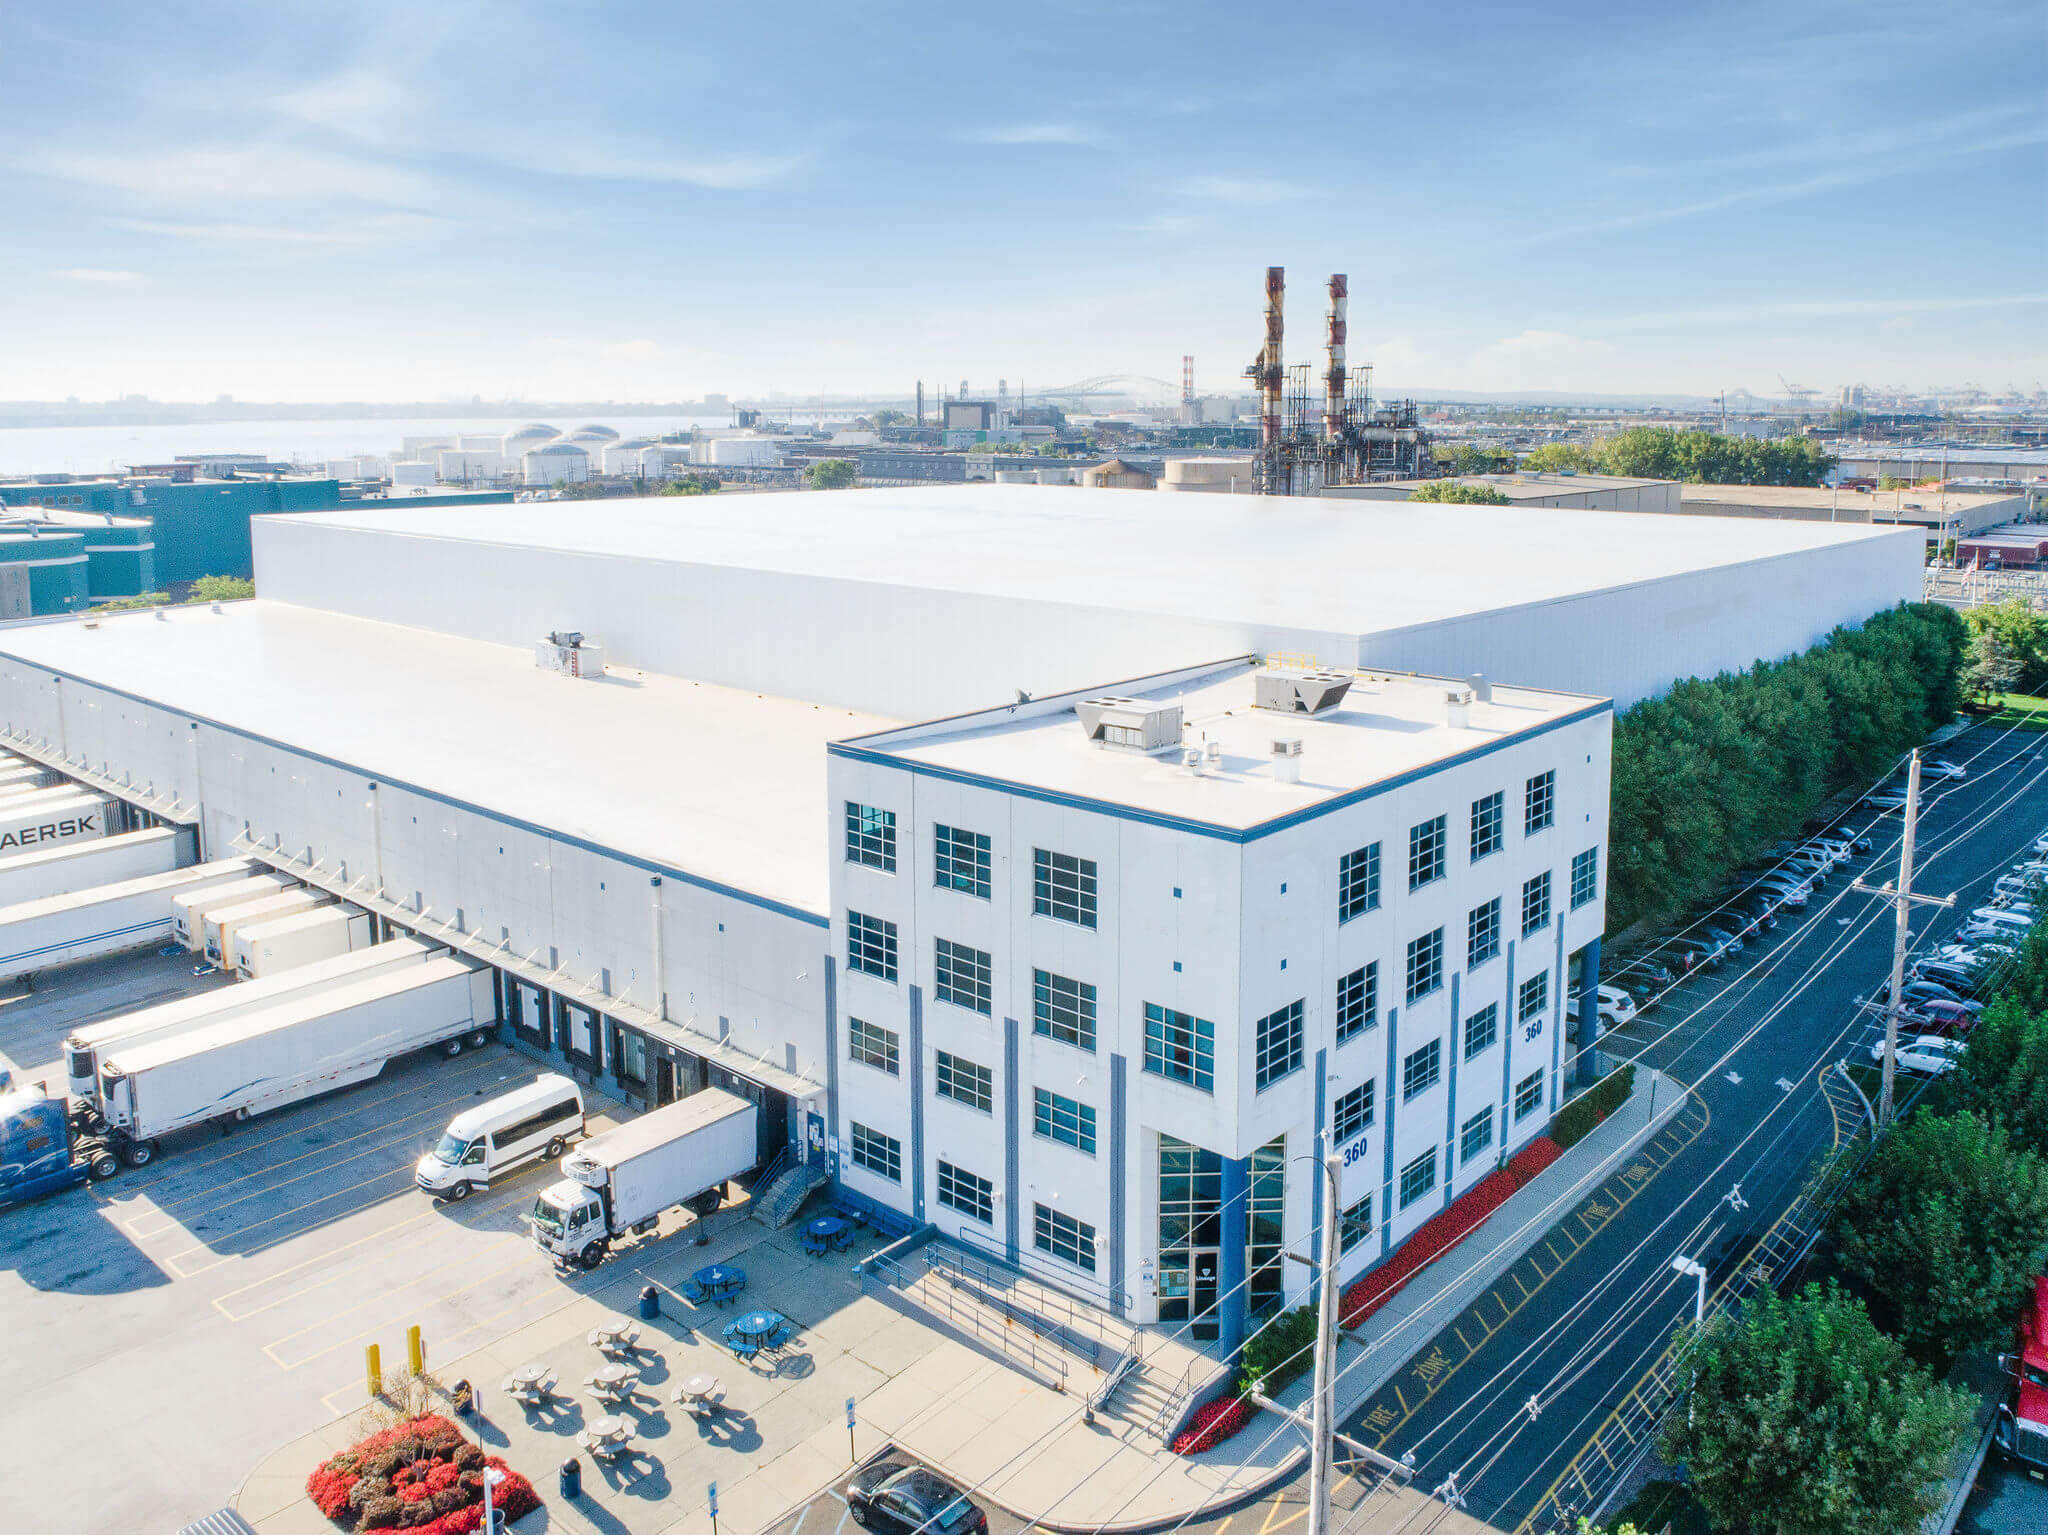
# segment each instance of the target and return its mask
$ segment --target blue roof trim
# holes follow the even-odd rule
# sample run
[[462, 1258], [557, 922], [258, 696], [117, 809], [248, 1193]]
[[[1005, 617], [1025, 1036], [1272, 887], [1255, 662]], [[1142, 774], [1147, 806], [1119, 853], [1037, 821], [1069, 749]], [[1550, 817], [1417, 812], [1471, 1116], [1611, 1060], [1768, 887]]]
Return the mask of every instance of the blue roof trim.
[[828, 754], [961, 784], [992, 789], [1049, 804], [1105, 815], [1113, 818], [1241, 844], [1253, 842], [1396, 789], [1444, 769], [1462, 765], [1582, 721], [1613, 712], [1613, 701], [1603, 699], [1526, 731], [1443, 758], [1247, 828], [1235, 828], [1035, 786], [910, 759], [887, 752], [843, 742], [828, 743]]
[[163, 703], [154, 699], [10, 653], [0, 652], [25, 667], [202, 724], [221, 732], [264, 745], [352, 774], [555, 841], [786, 916], [826, 930], [831, 926], [828, 916], [700, 876], [483, 806], [293, 744]]

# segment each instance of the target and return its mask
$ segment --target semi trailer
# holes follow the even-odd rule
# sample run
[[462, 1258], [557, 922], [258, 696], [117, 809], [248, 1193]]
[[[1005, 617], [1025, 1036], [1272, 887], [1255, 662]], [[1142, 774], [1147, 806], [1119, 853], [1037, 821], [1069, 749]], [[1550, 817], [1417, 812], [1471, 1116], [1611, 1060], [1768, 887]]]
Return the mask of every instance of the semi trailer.
[[196, 860], [196, 837], [191, 828], [162, 826], [0, 857], [0, 907], [172, 871], [189, 865]]
[[445, 950], [412, 938], [401, 938], [248, 983], [231, 985], [116, 1016], [74, 1031], [64, 1042], [67, 1087], [74, 1116], [90, 1131], [105, 1128], [99, 1089], [102, 1058], [118, 1048], [143, 1045], [276, 1006], [295, 997], [366, 980], [406, 966], [422, 964]]
[[232, 968], [240, 978], [261, 978], [370, 947], [372, 940], [372, 923], [368, 912], [345, 903], [241, 925], [232, 938]]
[[176, 901], [245, 880], [251, 867], [246, 859], [229, 859], [0, 908], [0, 974], [16, 975], [162, 942], [173, 935]]
[[450, 1057], [489, 1041], [496, 1023], [495, 991], [490, 970], [451, 954], [373, 978], [327, 989], [146, 1044], [118, 1046], [101, 1056], [100, 1093], [105, 1142], [133, 1167], [153, 1161], [163, 1137], [201, 1124], [229, 1125], [372, 1079], [397, 1057], [433, 1047]]
[[528, 1218], [535, 1242], [561, 1266], [597, 1267], [619, 1236], [653, 1231], [664, 1211], [686, 1203], [701, 1216], [718, 1208], [726, 1182], [755, 1166], [757, 1158], [756, 1105], [722, 1090], [707, 1088], [592, 1137], [560, 1163], [564, 1178], [541, 1191]]
[[179, 896], [172, 901], [172, 937], [182, 947], [197, 953], [204, 943], [203, 924], [207, 912], [253, 900], [295, 887], [297, 882], [269, 871], [258, 872], [252, 867], [237, 881]]
[[295, 886], [229, 906], [209, 908], [201, 919], [202, 951], [206, 960], [223, 968], [231, 967], [233, 937], [242, 927], [308, 911], [330, 904], [334, 898], [326, 892], [305, 886]]
[[0, 798], [0, 855], [100, 838], [125, 819], [125, 807], [107, 796], [72, 785]]

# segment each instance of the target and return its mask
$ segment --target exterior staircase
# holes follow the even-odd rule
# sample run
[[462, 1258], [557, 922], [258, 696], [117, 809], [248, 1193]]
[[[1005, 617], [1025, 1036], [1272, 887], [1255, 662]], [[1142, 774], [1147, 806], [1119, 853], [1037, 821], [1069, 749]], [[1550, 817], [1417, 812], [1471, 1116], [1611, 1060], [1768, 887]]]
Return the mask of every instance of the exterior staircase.
[[827, 1175], [822, 1168], [805, 1162], [796, 1162], [775, 1173], [763, 1192], [753, 1200], [751, 1216], [774, 1231], [789, 1225], [797, 1216], [810, 1195], [827, 1181]]

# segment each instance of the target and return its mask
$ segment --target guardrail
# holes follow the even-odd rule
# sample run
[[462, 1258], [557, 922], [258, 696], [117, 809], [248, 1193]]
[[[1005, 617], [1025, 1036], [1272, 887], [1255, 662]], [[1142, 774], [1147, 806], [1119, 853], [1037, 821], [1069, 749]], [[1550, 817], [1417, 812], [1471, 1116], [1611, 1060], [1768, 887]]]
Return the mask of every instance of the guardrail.
[[1099, 1285], [1064, 1270], [1045, 1267], [1023, 1253], [1013, 1260], [1007, 1251], [993, 1241], [963, 1227], [953, 1238], [960, 1245], [996, 1263], [1019, 1272], [1050, 1289], [1078, 1295], [1090, 1303], [1122, 1315], [1131, 1309], [1134, 1300], [1128, 1291]]
[[1069, 1364], [1066, 1354], [1044, 1343], [1031, 1329], [1014, 1327], [1006, 1320], [999, 1322], [985, 1307], [965, 1301], [962, 1292], [949, 1282], [921, 1288], [917, 1283], [931, 1268], [918, 1273], [905, 1258], [934, 1234], [928, 1226], [854, 1265], [866, 1292], [877, 1287], [897, 1292], [909, 1303], [941, 1320], [956, 1332], [1001, 1354], [1008, 1362], [1057, 1391], [1065, 1392]]
[[[1040, 1285], [1020, 1269], [990, 1261], [941, 1241], [926, 1254], [930, 1267], [952, 1271], [962, 1283], [980, 1290], [986, 1303], [1011, 1315], [1040, 1334], [1076, 1353], [1085, 1350], [1088, 1362], [1100, 1368], [1104, 1354], [1119, 1355], [1133, 1349], [1139, 1337], [1136, 1330], [1097, 1308], [1082, 1303], [1062, 1292]], [[1027, 1297], [1014, 1295], [1017, 1280], [1032, 1281], [1035, 1290]]]

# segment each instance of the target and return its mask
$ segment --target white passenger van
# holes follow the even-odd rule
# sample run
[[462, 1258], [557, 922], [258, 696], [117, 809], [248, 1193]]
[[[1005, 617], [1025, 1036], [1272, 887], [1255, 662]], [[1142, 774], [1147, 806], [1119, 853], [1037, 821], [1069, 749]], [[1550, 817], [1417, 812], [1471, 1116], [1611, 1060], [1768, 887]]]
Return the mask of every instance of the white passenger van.
[[531, 1083], [455, 1116], [435, 1149], [419, 1159], [415, 1169], [415, 1183], [426, 1192], [452, 1200], [465, 1199], [473, 1190], [487, 1188], [492, 1178], [532, 1158], [558, 1159], [571, 1141], [584, 1135], [584, 1108], [578, 1085], [566, 1076], [549, 1072]]

